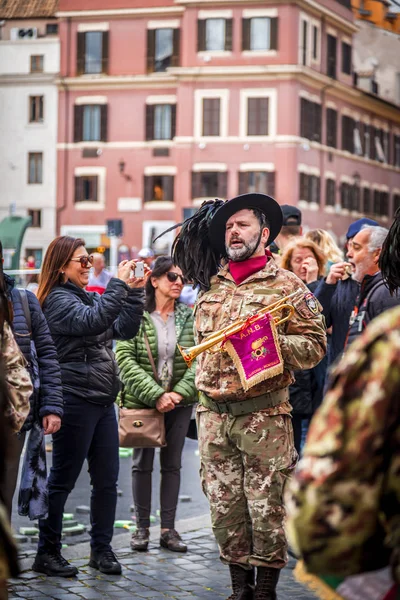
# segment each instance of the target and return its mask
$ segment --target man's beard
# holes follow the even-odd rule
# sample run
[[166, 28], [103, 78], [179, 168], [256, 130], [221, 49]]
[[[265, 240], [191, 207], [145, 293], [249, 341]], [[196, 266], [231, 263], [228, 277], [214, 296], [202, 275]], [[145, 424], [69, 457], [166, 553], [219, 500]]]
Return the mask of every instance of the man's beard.
[[262, 234], [262, 229], [258, 234], [257, 234], [246, 243], [242, 239], [237, 237], [230, 240], [231, 244], [234, 241], [241, 241], [244, 245], [240, 248], [232, 248], [226, 245], [226, 252], [229, 259], [234, 262], [240, 262], [244, 261], [248, 259], [252, 256], [259, 246]]

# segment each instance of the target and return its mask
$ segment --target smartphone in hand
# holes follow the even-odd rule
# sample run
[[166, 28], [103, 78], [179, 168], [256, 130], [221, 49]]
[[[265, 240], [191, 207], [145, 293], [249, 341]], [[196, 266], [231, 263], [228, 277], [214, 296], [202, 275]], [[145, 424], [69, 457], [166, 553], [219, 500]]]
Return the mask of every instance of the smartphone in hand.
[[143, 278], [144, 276], [144, 263], [142, 262], [137, 262], [134, 270], [134, 274], [135, 278]]

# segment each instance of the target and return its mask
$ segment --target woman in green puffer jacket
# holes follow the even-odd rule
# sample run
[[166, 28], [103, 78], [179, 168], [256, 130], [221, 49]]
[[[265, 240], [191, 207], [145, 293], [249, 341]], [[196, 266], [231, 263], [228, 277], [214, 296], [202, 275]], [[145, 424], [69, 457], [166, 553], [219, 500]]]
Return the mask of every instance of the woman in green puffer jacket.
[[[195, 384], [195, 365], [188, 369], [176, 345], [189, 346], [194, 345], [192, 310], [178, 301], [184, 282], [181, 270], [174, 265], [171, 257], [159, 257], [156, 261], [151, 275], [146, 285], [145, 311], [140, 329], [136, 337], [128, 341], [118, 342], [116, 355], [124, 388], [124, 408], [156, 408], [165, 415], [167, 446], [160, 449], [161, 477], [161, 530], [160, 545], [176, 552], [186, 552], [187, 548], [175, 528], [175, 517], [180, 485], [181, 455], [192, 412], [192, 405], [197, 399]], [[133, 455], [132, 486], [136, 515], [137, 531], [132, 535], [131, 548], [138, 551], [148, 551], [151, 504], [151, 483], [154, 455], [154, 448], [136, 448]], [[145, 343], [146, 335], [157, 372], [156, 381]]]

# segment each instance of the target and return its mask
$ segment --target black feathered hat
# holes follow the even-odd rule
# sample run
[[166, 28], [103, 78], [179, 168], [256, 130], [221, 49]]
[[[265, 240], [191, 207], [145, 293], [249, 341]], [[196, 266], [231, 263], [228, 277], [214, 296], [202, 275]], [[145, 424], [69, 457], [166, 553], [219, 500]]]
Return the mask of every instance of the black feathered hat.
[[257, 209], [265, 215], [269, 223], [270, 234], [266, 245], [270, 245], [280, 232], [283, 222], [283, 215], [280, 205], [271, 197], [267, 195], [259, 193], [248, 193], [233, 198], [227, 201], [216, 211], [211, 220], [209, 227], [209, 235], [213, 248], [222, 256], [226, 254], [225, 243], [225, 230], [228, 219], [234, 214], [243, 209]]

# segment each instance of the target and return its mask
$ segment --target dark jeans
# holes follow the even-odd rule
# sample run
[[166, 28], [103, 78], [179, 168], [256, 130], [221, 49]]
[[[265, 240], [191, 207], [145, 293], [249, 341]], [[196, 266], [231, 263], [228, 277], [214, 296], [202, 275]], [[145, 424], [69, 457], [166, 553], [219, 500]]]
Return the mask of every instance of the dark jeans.
[[311, 419], [311, 415], [296, 414], [292, 414], [292, 420], [294, 436], [294, 444], [299, 456], [301, 455], [301, 451], [305, 441], [310, 423]]
[[106, 407], [87, 402], [83, 399], [68, 394], [64, 395], [65, 405], [61, 428], [53, 437], [53, 462], [48, 481], [49, 495], [49, 512], [47, 520], [39, 520], [39, 552], [57, 551], [61, 549], [62, 518], [66, 501], [76, 482], [86, 458], [88, 459], [88, 468], [91, 480], [91, 546], [96, 551], [102, 551], [110, 548], [113, 531], [117, 498], [117, 483], [119, 468], [119, 444], [117, 423], [114, 404]]
[[[176, 510], [180, 485], [181, 458], [186, 435], [191, 417], [192, 407], [179, 407], [165, 414], [166, 436], [167, 446], [160, 449], [161, 480], [160, 500], [161, 508], [161, 529], [174, 529]], [[154, 456], [154, 448], [134, 449], [132, 472], [132, 489], [138, 527], [146, 528], [150, 526], [151, 499], [152, 485], [152, 476]]]

